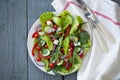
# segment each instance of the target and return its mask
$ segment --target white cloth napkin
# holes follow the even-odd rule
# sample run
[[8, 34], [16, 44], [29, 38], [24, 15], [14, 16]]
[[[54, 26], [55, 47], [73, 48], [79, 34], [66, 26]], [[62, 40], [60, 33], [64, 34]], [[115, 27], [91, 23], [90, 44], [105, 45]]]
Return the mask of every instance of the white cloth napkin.
[[[86, 57], [81, 68], [80, 69], [77, 74], [77, 80], [120, 80], [120, 36], [120, 7], [115, 3], [110, 0], [84, 0], [88, 6], [92, 9], [94, 13], [97, 17], [99, 20], [108, 31], [112, 34], [116, 41], [116, 43], [114, 44], [110, 43], [107, 39], [105, 35], [104, 38], [106, 41], [109, 48], [109, 52], [106, 53], [102, 52], [95, 37], [93, 36], [93, 46], [91, 54], [87, 55], [86, 56]], [[84, 14], [80, 13], [81, 11], [78, 4], [77, 5], [76, 0], [54, 0], [52, 3], [52, 5], [57, 12], [60, 12], [65, 9], [66, 10], [70, 11], [73, 15], [82, 15]]]

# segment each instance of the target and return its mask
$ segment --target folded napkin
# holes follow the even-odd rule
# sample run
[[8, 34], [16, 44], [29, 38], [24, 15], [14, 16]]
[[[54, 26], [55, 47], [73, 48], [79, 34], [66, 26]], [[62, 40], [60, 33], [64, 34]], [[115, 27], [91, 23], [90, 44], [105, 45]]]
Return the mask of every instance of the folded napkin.
[[[83, 64], [79, 71], [77, 73], [77, 80], [120, 80], [120, 36], [119, 38], [120, 32], [120, 7], [115, 3], [110, 0], [84, 0], [85, 2], [91, 9], [98, 19], [108, 31], [112, 34], [116, 41], [115, 44], [110, 43], [104, 35], [103, 36], [108, 46], [109, 50], [109, 52], [103, 52], [100, 48], [96, 39], [93, 33], [93, 45], [92, 49], [91, 54], [86, 55], [85, 60], [84, 58]], [[54, 0], [52, 3], [52, 5], [57, 12], [61, 12], [62, 10], [66, 10], [70, 11], [73, 15], [83, 15], [81, 11], [80, 6], [76, 1], [77, 0]]]

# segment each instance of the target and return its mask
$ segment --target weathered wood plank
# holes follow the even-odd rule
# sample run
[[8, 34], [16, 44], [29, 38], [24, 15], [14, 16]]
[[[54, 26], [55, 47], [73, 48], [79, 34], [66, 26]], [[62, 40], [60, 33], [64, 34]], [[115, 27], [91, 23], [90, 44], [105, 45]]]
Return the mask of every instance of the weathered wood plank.
[[0, 80], [27, 80], [27, 59], [26, 42], [26, 28], [27, 30], [26, 23], [26, 1], [24, 0], [0, 0]]
[[[35, 20], [38, 19], [40, 14], [45, 11], [53, 11], [53, 9], [51, 5], [50, 6], [51, 2], [50, 0], [28, 0], [28, 29], [29, 31], [31, 27]], [[62, 77], [58, 76], [60, 77], [56, 76], [53, 76], [45, 73], [41, 71], [34, 65], [30, 59], [30, 57], [28, 62], [29, 66], [28, 65], [29, 74], [28, 72], [29, 76], [28, 74], [29, 80], [62, 80]]]
[[77, 80], [77, 75], [76, 77], [77, 73], [76, 72], [69, 75], [65, 76], [64, 75], [64, 80]]
[[[4, 34], [6, 36], [5, 26], [6, 27], [7, 27], [7, 23], [6, 25], [7, 19], [7, 3], [5, 1], [1, 0], [0, 3], [0, 80], [6, 79], [2, 76], [6, 76], [4, 75], [7, 74], [7, 72], [4, 72], [6, 67], [4, 66], [9, 66], [4, 63], [7, 62], [8, 58], [6, 59], [5, 59], [8, 52], [8, 50], [7, 52], [4, 48], [8, 47], [7, 46], [5, 47], [4, 43], [6, 42], [4, 41], [5, 39]], [[7, 44], [8, 44], [8, 40], [6, 43]], [[10, 64], [9, 67], [11, 66]], [[3, 4], [4, 4], [4, 5], [3, 6]], [[7, 68], [7, 70], [8, 70], [8, 69]], [[8, 73], [9, 74], [9, 71]]]
[[120, 7], [120, 0], [111, 0], [119, 4]]

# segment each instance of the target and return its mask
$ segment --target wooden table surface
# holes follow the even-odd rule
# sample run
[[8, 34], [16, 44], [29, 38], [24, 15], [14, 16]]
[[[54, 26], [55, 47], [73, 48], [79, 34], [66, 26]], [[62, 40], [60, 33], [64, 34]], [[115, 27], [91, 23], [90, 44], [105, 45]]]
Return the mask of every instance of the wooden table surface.
[[[54, 11], [53, 7], [51, 6], [51, 2], [54, 0], [0, 0], [0, 80], [76, 80], [76, 73], [66, 76], [55, 76], [49, 75], [41, 71], [33, 64], [28, 55], [27, 46], [27, 38], [28, 32], [30, 29], [33, 23], [39, 16], [42, 12], [47, 11]], [[115, 1], [120, 4], [120, 0], [113, 0]]]

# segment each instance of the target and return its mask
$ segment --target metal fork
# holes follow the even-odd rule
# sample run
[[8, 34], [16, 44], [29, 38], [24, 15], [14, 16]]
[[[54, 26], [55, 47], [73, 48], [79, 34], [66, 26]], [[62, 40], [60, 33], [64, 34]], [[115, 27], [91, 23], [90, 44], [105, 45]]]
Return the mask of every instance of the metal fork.
[[115, 43], [115, 39], [114, 38], [110, 33], [107, 29], [106, 31], [106, 28], [101, 24], [97, 18], [93, 13], [92, 11], [83, 0], [77, 0], [77, 1], [80, 5], [83, 10], [84, 11], [88, 11], [88, 12], [91, 17], [89, 17], [93, 20], [91, 21], [96, 25], [96, 29], [97, 28], [103, 33], [105, 34], [103, 35], [107, 35], [106, 36], [111, 43]]
[[[88, 20], [89, 22], [93, 27], [91, 27], [95, 29], [91, 30], [94, 32], [99, 43], [99, 44], [104, 51], [106, 51], [107, 51], [107, 45], [104, 40], [102, 36], [103, 33], [111, 43], [115, 43], [115, 39], [114, 38], [110, 33], [107, 29], [106, 31], [106, 28], [101, 24], [97, 18], [93, 13], [92, 11], [83, 0], [77, 0], [77, 1], [80, 5], [83, 11], [85, 16]], [[102, 33], [102, 34], [101, 35], [101, 33]], [[106, 50], [105, 50], [105, 49], [106, 49]]]
[[107, 52], [108, 51], [108, 47], [101, 33], [100, 27], [99, 29], [98, 26], [95, 21], [94, 15], [92, 15], [92, 13], [88, 7], [86, 7], [86, 4], [81, 0], [80, 0], [81, 4], [80, 2], [81, 6], [82, 10], [83, 8], [84, 14], [84, 15], [87, 19], [91, 27], [90, 27], [93, 33], [94, 33], [97, 40], [101, 48], [104, 52]]
[[95, 25], [93, 21], [91, 18], [91, 16], [89, 12], [88, 14], [87, 10], [84, 14], [86, 18], [87, 18], [89, 23], [91, 27], [90, 27], [93, 32], [94, 33], [97, 40], [101, 48], [104, 52], [108, 52], [108, 47], [102, 35], [101, 36], [101, 31], [96, 27], [96, 23]]

